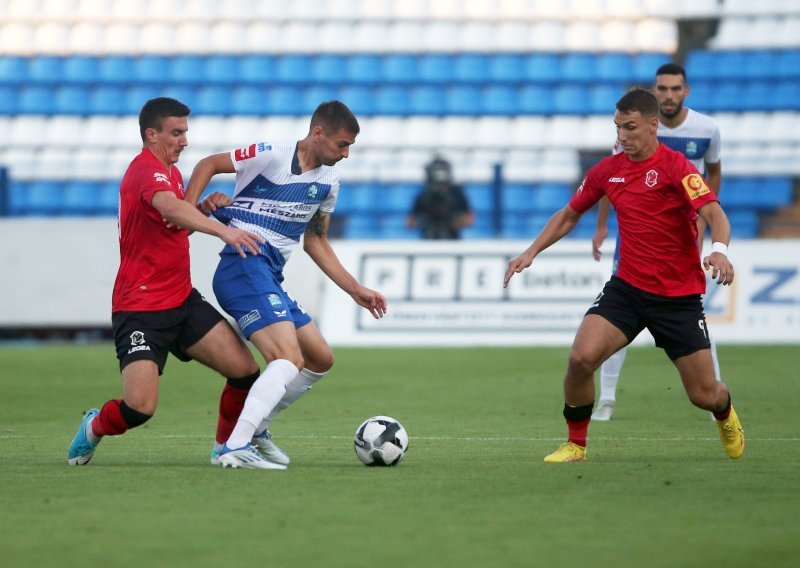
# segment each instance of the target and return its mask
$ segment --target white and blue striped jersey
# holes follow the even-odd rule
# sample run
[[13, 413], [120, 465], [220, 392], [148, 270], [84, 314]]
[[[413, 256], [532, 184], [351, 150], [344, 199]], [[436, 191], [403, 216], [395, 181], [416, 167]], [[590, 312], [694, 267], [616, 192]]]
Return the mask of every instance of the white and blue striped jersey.
[[669, 128], [659, 121], [657, 132], [657, 139], [670, 148], [683, 154], [698, 170], [705, 178], [707, 174], [706, 163], [713, 164], [720, 162], [721, 156], [721, 145], [719, 128], [715, 120], [711, 117], [688, 108], [688, 113], [684, 121], [674, 128]]
[[[305, 231], [307, 225], [319, 208], [328, 214], [333, 212], [339, 192], [339, 173], [334, 167], [322, 165], [316, 169], [301, 173], [296, 156], [296, 142], [264, 142], [231, 151], [231, 157], [236, 173], [236, 180], [232, 204], [215, 212], [215, 217], [223, 223], [259, 235], [267, 241], [261, 246], [260, 254], [264, 256], [274, 271], [280, 272]], [[226, 245], [221, 254], [237, 253], [233, 247]]]

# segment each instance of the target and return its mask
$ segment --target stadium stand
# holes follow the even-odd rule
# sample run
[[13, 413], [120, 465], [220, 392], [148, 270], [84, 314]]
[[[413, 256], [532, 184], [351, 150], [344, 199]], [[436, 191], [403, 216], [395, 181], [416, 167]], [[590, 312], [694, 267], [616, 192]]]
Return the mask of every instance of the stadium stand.
[[[142, 2], [83, 0], [0, 0], [0, 128], [9, 135], [0, 140], [0, 163], [10, 170], [3, 216], [116, 214], [115, 184], [139, 144], [134, 120], [143, 101], [157, 95], [175, 96], [193, 107], [190, 145], [179, 164], [186, 178], [200, 157], [264, 138], [301, 138], [309, 114], [321, 100], [341, 98], [359, 115], [363, 128], [352, 158], [341, 163], [343, 187], [337, 212], [345, 218], [342, 236], [349, 238], [414, 238], [401, 224], [415, 186], [421, 182], [424, 163], [437, 151], [451, 161], [479, 217], [464, 238], [498, 237], [492, 219], [500, 214], [501, 236], [526, 238], [567, 199], [590, 159], [606, 153], [613, 143], [612, 104], [631, 85], [648, 85], [657, 66], [683, 53], [692, 91], [688, 105], [717, 117], [722, 132], [725, 181], [722, 196], [738, 237], [758, 236], [765, 218], [794, 202], [794, 185], [800, 169], [800, 11], [794, 1], [696, 0], [485, 0], [340, 0], [298, 0], [277, 9], [271, 3], [252, 3], [245, 12], [235, 0], [147, 0]], [[696, 19], [717, 22], [716, 33], [697, 45], [680, 50], [681, 29]], [[572, 236], [587, 237], [593, 221], [589, 215]], [[375, 195], [382, 195], [377, 216], [369, 215]], [[499, 164], [501, 196], [492, 196]], [[229, 180], [214, 185], [229, 191]]]

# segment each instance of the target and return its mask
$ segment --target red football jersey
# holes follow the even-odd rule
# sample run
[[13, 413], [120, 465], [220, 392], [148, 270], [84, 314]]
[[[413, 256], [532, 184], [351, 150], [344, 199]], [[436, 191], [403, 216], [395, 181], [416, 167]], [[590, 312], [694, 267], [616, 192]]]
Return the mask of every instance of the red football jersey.
[[580, 213], [587, 212], [604, 194], [608, 196], [616, 211], [621, 242], [619, 263], [616, 275], [630, 284], [642, 290], [664, 296], [680, 296], [704, 293], [706, 280], [700, 262], [700, 252], [697, 247], [696, 210], [705, 204], [717, 199], [695, 167], [680, 153], [672, 150], [662, 144], [650, 158], [641, 162], [632, 161], [623, 153], [605, 158], [587, 172], [587, 176], [570, 202], [570, 207]]
[[150, 150], [145, 149], [132, 161], [121, 182], [119, 212], [120, 265], [114, 287], [112, 301], [112, 312], [127, 311], [154, 311], [175, 308], [187, 298], [192, 288], [190, 274], [189, 231], [166, 227], [159, 212], [152, 205], [153, 195], [159, 191], [170, 191], [182, 200], [184, 196], [182, 177], [176, 166], [168, 168], [156, 158]]

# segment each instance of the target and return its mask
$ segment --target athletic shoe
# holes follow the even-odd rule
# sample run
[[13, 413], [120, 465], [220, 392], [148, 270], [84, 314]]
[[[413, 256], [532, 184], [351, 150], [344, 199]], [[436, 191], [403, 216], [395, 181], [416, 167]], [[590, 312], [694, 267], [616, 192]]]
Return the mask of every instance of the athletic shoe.
[[586, 448], [570, 442], [567, 442], [563, 444], [554, 452], [545, 457], [544, 461], [548, 463], [580, 462], [585, 460]]
[[88, 424], [100, 411], [96, 408], [92, 408], [85, 412], [81, 423], [76, 434], [69, 447], [68, 456], [68, 461], [69, 465], [84, 465], [89, 463], [99, 442], [95, 443], [90, 442], [86, 435], [86, 428]]
[[263, 433], [252, 438], [252, 443], [261, 454], [263, 456], [271, 462], [284, 465], [287, 465], [291, 462], [289, 456], [272, 441], [271, 435], [267, 429]]
[[219, 458], [220, 454], [217, 450], [212, 448], [212, 450], [210, 456], [210, 461], [211, 465], [218, 466], [220, 465], [220, 461]]
[[274, 463], [263, 457], [252, 444], [248, 444], [238, 449], [231, 449], [224, 445], [220, 451], [219, 456], [219, 462], [223, 468], [227, 467], [253, 469], [275, 469], [282, 470], [287, 469], [285, 465]]
[[733, 459], [738, 459], [744, 453], [745, 445], [745, 438], [743, 429], [736, 413], [731, 405], [730, 413], [727, 419], [721, 421], [717, 420], [717, 424], [720, 432], [720, 437], [724, 448], [729, 457]]
[[593, 413], [591, 416], [591, 420], [596, 421], [608, 421], [612, 418], [615, 402], [606, 400], [601, 400], [598, 405], [597, 409]]

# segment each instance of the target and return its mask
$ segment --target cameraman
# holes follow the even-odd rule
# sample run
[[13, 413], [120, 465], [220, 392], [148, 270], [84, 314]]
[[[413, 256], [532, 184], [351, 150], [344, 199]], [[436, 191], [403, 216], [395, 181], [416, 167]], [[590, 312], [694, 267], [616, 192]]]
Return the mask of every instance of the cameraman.
[[424, 239], [460, 239], [460, 230], [473, 224], [475, 216], [468, 203], [462, 188], [453, 182], [451, 163], [437, 155], [430, 163], [425, 166], [426, 181], [422, 191], [416, 198], [411, 211], [407, 218], [407, 226], [412, 229], [420, 227]]

